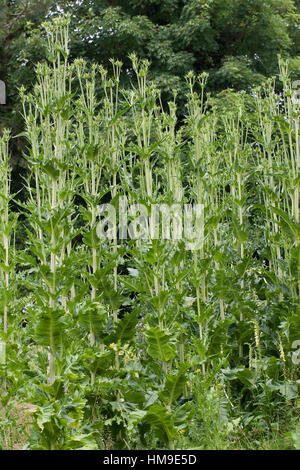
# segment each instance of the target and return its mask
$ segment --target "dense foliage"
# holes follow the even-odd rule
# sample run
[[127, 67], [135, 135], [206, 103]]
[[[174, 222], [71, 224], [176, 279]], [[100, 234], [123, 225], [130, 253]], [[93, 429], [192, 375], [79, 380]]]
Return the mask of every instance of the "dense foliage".
[[[79, 59], [69, 62], [68, 18], [62, 17], [44, 25], [48, 42], [48, 64], [38, 64], [33, 92], [20, 89], [27, 146], [25, 156], [30, 173], [24, 182], [27, 198], [25, 202], [10, 191], [9, 132], [5, 131], [0, 141], [1, 175], [0, 181], [1, 241], [0, 245], [1, 299], [0, 371], [3, 391], [1, 401], [5, 417], [1, 423], [2, 447], [10, 447], [8, 436], [16, 405], [25, 405], [31, 422], [23, 425], [28, 431], [25, 447], [29, 449], [177, 448], [225, 449], [266, 447], [278, 439], [288, 439], [284, 446], [299, 446], [299, 355], [294, 346], [300, 338], [300, 261], [299, 176], [300, 160], [298, 104], [286, 61], [280, 59], [281, 94], [275, 93], [275, 78], [248, 93], [228, 91], [215, 98], [206, 93], [208, 74], [187, 74], [183, 124], [178, 122], [176, 89], [166, 106], [162, 103], [160, 90], [148, 77], [149, 62], [130, 57], [137, 81], [128, 89], [122, 89], [120, 76], [129, 73], [118, 60], [112, 60], [110, 71]], [[99, 236], [100, 204], [109, 202], [117, 210], [126, 196], [129, 205], [143, 204], [146, 210], [142, 217], [135, 209], [127, 215], [131, 228], [147, 231], [144, 222], [151, 205], [189, 204], [202, 209], [196, 239], [183, 232], [176, 217], [169, 238], [140, 236], [123, 239], [110, 222], [101, 228], [109, 237]], [[12, 200], [21, 207], [18, 219], [12, 209]]]

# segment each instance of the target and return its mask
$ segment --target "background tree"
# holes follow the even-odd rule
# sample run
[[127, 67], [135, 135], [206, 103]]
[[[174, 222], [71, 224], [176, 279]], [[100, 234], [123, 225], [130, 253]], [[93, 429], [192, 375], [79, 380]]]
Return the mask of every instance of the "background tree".
[[135, 51], [139, 57], [150, 59], [152, 77], [164, 92], [176, 87], [180, 93], [183, 88], [183, 77], [190, 70], [200, 73], [204, 70], [210, 72], [209, 87], [210, 91], [221, 90], [226, 88], [245, 89], [259, 82], [265, 77], [277, 73], [278, 69], [277, 53], [293, 57], [295, 71], [299, 66], [299, 17], [299, 1], [287, 0], [250, 0], [246, 2], [242, 0], [119, 0], [86, 0], [82, 2], [57, 2], [58, 11], [68, 11], [72, 14], [73, 36], [72, 54], [107, 63], [110, 57], [119, 58], [130, 69], [128, 54]]
[[51, 1], [16, 0], [12, 1], [6, 0], [0, 0], [0, 8], [1, 12], [0, 23], [0, 78], [6, 83], [7, 97], [7, 104], [0, 107], [0, 129], [4, 127], [11, 127], [15, 133], [21, 132], [23, 128], [23, 122], [20, 113], [18, 88], [22, 85], [28, 88], [34, 79], [34, 63], [45, 58], [45, 52], [41, 35], [37, 34], [37, 28], [44, 19], [49, 10]]
[[1, 125], [9, 125], [19, 130], [22, 125], [16, 104], [18, 100], [17, 86], [29, 85], [34, 77], [33, 64], [45, 57], [45, 45], [38, 26], [49, 16], [66, 12], [71, 13], [71, 58], [81, 57], [107, 65], [111, 57], [122, 60], [128, 72], [123, 81], [132, 79], [132, 71], [128, 55], [134, 51], [138, 57], [150, 59], [151, 65], [151, 76], [165, 93], [175, 88], [181, 93], [184, 88], [184, 75], [191, 70], [199, 73], [205, 70], [210, 73], [208, 87], [209, 91], [219, 91], [228, 88], [245, 89], [278, 72], [277, 54], [292, 58], [292, 69], [299, 70], [300, 32], [298, 26], [300, 17], [299, 0], [223, 0], [100, 0], [66, 1], [0, 0], [1, 11], [0, 28], [0, 78], [6, 82], [8, 91], [8, 102], [6, 107], [1, 109]]

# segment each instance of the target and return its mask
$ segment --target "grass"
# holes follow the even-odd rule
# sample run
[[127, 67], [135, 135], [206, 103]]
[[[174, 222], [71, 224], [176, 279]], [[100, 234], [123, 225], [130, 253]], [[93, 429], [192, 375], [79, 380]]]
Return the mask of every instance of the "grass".
[[32, 421], [32, 412], [34, 408], [31, 404], [23, 404], [11, 401], [4, 405], [0, 403], [0, 450], [22, 450], [26, 443], [27, 443], [30, 430], [30, 425]]

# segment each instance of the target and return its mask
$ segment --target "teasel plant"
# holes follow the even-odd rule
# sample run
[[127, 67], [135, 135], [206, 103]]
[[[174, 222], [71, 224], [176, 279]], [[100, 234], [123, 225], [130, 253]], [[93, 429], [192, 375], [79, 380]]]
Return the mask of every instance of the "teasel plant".
[[[280, 80], [282, 81], [283, 87], [283, 107], [284, 107], [287, 124], [285, 127], [281, 119], [279, 123], [283, 125], [280, 128], [283, 138], [282, 142], [285, 152], [289, 150], [289, 159], [287, 153], [284, 154], [289, 171], [289, 186], [288, 191], [291, 204], [291, 214], [297, 223], [299, 222], [299, 211], [300, 213], [299, 195], [300, 191], [299, 184], [300, 153], [299, 138], [299, 99], [297, 99], [297, 90], [295, 90], [291, 81], [288, 62], [279, 57]], [[287, 144], [287, 148], [283, 144]], [[283, 137], [285, 133], [286, 138]]]
[[[120, 191], [118, 182], [121, 178], [120, 173], [122, 157], [124, 157], [123, 151], [126, 139], [126, 125], [121, 116], [128, 110], [128, 106], [124, 106], [123, 109], [119, 109], [120, 105], [120, 92], [119, 87], [122, 64], [120, 61], [111, 60], [113, 70], [113, 74], [109, 79], [106, 72], [101, 66], [100, 71], [102, 78], [102, 85], [104, 93], [103, 107], [104, 117], [104, 126], [105, 140], [107, 144], [107, 175], [110, 182], [110, 189], [111, 201], [116, 203], [117, 196]], [[115, 301], [112, 307], [113, 319], [115, 323], [118, 321], [117, 297], [118, 287], [118, 240], [117, 225], [115, 222], [112, 227], [112, 249], [114, 262], [113, 273], [113, 288], [116, 295]], [[115, 356], [118, 360], [118, 355]], [[124, 160], [124, 166], [126, 165]]]
[[[245, 281], [244, 277], [247, 265], [247, 260], [245, 254], [247, 241], [249, 237], [249, 224], [247, 224], [247, 212], [249, 212], [249, 180], [252, 176], [253, 161], [252, 158], [252, 150], [249, 141], [249, 124], [246, 111], [243, 94], [239, 94], [236, 99], [236, 110], [232, 113], [227, 113], [223, 118], [223, 123], [226, 136], [224, 150], [227, 169], [227, 174], [231, 176], [229, 180], [232, 212], [232, 219], [234, 238], [239, 250], [239, 254], [242, 266], [240, 273], [240, 286], [243, 292], [245, 288]], [[243, 344], [239, 343], [239, 355], [243, 358]], [[244, 318], [242, 309], [240, 309], [240, 315], [239, 320], [242, 322]]]
[[[137, 85], [127, 97], [127, 100], [130, 107], [130, 121], [133, 125], [133, 130], [131, 133], [132, 142], [128, 149], [134, 157], [135, 166], [138, 170], [138, 176], [139, 184], [137, 189], [133, 190], [133, 200], [131, 197], [131, 202], [136, 203], [137, 201], [146, 205], [148, 213], [152, 203], [156, 202], [157, 193], [157, 189], [154, 184], [153, 163], [155, 152], [159, 146], [158, 137], [155, 133], [155, 113], [157, 110], [157, 104], [158, 92], [147, 79], [149, 65], [149, 61], [139, 61], [133, 53], [130, 57], [132, 62], [132, 66], [136, 76]], [[156, 259], [150, 269], [151, 273], [147, 271], [145, 274], [150, 296], [159, 296], [160, 289], [159, 282], [159, 267]], [[152, 241], [142, 239], [136, 240], [136, 248], [140, 251], [141, 257], [144, 250], [153, 248], [154, 257], [157, 259], [157, 255], [155, 247], [159, 245], [158, 241], [155, 236]], [[164, 324], [162, 308], [159, 306], [159, 327], [163, 328]], [[150, 215], [150, 233], [152, 230], [152, 218], [153, 212]], [[137, 214], [130, 214], [134, 218]], [[133, 227], [136, 227], [134, 220], [133, 221]]]
[[[168, 324], [168, 328], [172, 329], [175, 324], [181, 325], [180, 339], [178, 345], [179, 361], [185, 363], [185, 341], [186, 333], [183, 326], [184, 322], [184, 280], [187, 274], [184, 263], [186, 245], [181, 240], [185, 237], [184, 230], [183, 212], [184, 196], [182, 158], [182, 148], [185, 143], [182, 136], [182, 132], [177, 131], [176, 127], [178, 122], [177, 116], [176, 95], [175, 89], [173, 92], [173, 101], [168, 102], [168, 108], [165, 113], [161, 104], [156, 113], [157, 133], [157, 137], [160, 143], [159, 150], [159, 156], [161, 168], [157, 170], [162, 173], [163, 177], [160, 183], [165, 189], [162, 198], [167, 197], [167, 202], [171, 207], [175, 206], [175, 210], [171, 210], [171, 214], [174, 218], [172, 224], [172, 240], [165, 240], [165, 247], [170, 253], [169, 258], [170, 260], [167, 265], [168, 271], [169, 284], [168, 288], [176, 293], [176, 314]], [[180, 219], [176, 210], [179, 206]]]
[[17, 215], [10, 210], [10, 202], [14, 196], [11, 193], [11, 169], [9, 155], [9, 149], [10, 133], [8, 129], [4, 129], [0, 141], [0, 219], [1, 229], [0, 252], [0, 267], [1, 289], [1, 305], [2, 315], [3, 335], [0, 341], [0, 364], [4, 366], [3, 389], [3, 393], [6, 394], [7, 388], [7, 384], [5, 367], [6, 363], [6, 356], [9, 322], [9, 312], [11, 296], [11, 291], [14, 280], [15, 252], [14, 241], [14, 235], [17, 219]]
[[[99, 70], [101, 77], [103, 95], [103, 99], [101, 103], [102, 109], [102, 120], [101, 129], [105, 146], [106, 164], [104, 168], [104, 176], [109, 188], [110, 199], [110, 203], [115, 210], [111, 226], [109, 229], [107, 259], [106, 263], [111, 267], [107, 270], [109, 277], [113, 279], [107, 284], [107, 288], [110, 292], [109, 297], [113, 323], [116, 332], [120, 322], [119, 315], [119, 310], [122, 305], [127, 299], [123, 296], [120, 284], [118, 280], [118, 268], [119, 264], [124, 262], [122, 255], [126, 248], [123, 244], [123, 233], [120, 232], [124, 231], [123, 222], [121, 212], [118, 217], [117, 209], [127, 209], [121, 205], [124, 203], [124, 191], [123, 184], [126, 171], [126, 163], [125, 146], [127, 138], [127, 113], [129, 106], [122, 98], [119, 87], [122, 62], [111, 59], [112, 73], [100, 66]], [[119, 350], [121, 344], [114, 346], [115, 352], [115, 369], [120, 370], [120, 361]], [[118, 392], [117, 400], [121, 399]], [[119, 223], [119, 232], [118, 231], [118, 221]]]
[[273, 208], [280, 208], [283, 203], [285, 183], [282, 172], [284, 171], [285, 163], [282, 159], [282, 154], [281, 143], [278, 134], [277, 119], [280, 114], [280, 96], [275, 93], [275, 84], [273, 79], [269, 79], [264, 86], [256, 90], [255, 93], [258, 121], [259, 125], [254, 131], [254, 136], [259, 144], [256, 149], [259, 170], [258, 176], [261, 189], [262, 203], [265, 206], [267, 226], [266, 224], [265, 237], [266, 245], [269, 246], [271, 239], [271, 267], [281, 280], [283, 275], [280, 263], [282, 256], [279, 235], [279, 219], [278, 214], [274, 213]]
[[[261, 146], [260, 152], [261, 158], [262, 175], [260, 182], [267, 219], [267, 229], [265, 233], [266, 243], [270, 244], [271, 258], [271, 267], [282, 284], [285, 274], [284, 269], [294, 281], [291, 286], [292, 297], [297, 298], [299, 294], [298, 270], [299, 260], [299, 230], [297, 226], [299, 220], [299, 108], [289, 76], [289, 67], [286, 61], [279, 59], [279, 76], [283, 86], [281, 93], [276, 93], [274, 80], [269, 80], [264, 87], [256, 92], [256, 103], [260, 126], [259, 130]], [[280, 299], [283, 300], [283, 293], [280, 293]]]
[[[138, 62], [136, 58], [132, 55], [133, 66], [137, 79], [137, 86], [130, 92], [125, 92], [124, 96], [129, 107], [128, 136], [128, 141], [126, 145], [127, 163], [127, 169], [123, 170], [120, 180], [123, 184], [123, 190], [128, 192], [129, 200], [134, 211], [128, 215], [132, 221], [130, 227], [136, 229], [139, 222], [134, 206], [137, 202], [143, 205], [146, 212], [138, 215], [147, 217], [147, 236], [136, 240], [129, 241], [130, 252], [135, 259], [138, 269], [129, 271], [139, 277], [144, 286], [142, 298], [148, 305], [147, 312], [143, 322], [147, 326], [143, 330], [142, 342], [146, 341], [161, 348], [160, 355], [153, 351], [155, 358], [161, 361], [163, 372], [167, 373], [171, 366], [171, 361], [174, 355], [169, 356], [169, 341], [173, 341], [174, 323], [175, 319], [169, 315], [169, 302], [173, 279], [171, 273], [172, 267], [168, 261], [174, 252], [174, 240], [166, 240], [163, 233], [163, 229], [159, 216], [160, 203], [167, 206], [170, 201], [170, 194], [169, 185], [163, 193], [162, 187], [168, 180], [174, 189], [175, 182], [170, 172], [170, 161], [168, 164], [166, 155], [174, 150], [175, 135], [174, 131], [176, 122], [166, 121], [169, 117], [163, 111], [158, 92], [147, 77], [148, 62]], [[174, 142], [170, 142], [172, 133]], [[150, 357], [153, 352], [150, 347]], [[168, 174], [173, 180], [168, 179]]]
[[[184, 297], [184, 287], [181, 283], [186, 274], [179, 271], [184, 269], [182, 261], [185, 254], [181, 242], [178, 238], [178, 228], [181, 236], [183, 231], [175, 224], [172, 228], [172, 233], [165, 233], [162, 221], [157, 219], [157, 213], [148, 213], [150, 240], [140, 239], [132, 251], [138, 259], [137, 264], [142, 271], [145, 279], [145, 296], [150, 307], [145, 319], [147, 323], [144, 332], [148, 355], [161, 363], [162, 370], [160, 387], [167, 390], [169, 386], [180, 389], [186, 389], [184, 374], [185, 369], [183, 319], [182, 301]], [[134, 94], [129, 95], [131, 102], [131, 114], [134, 126], [130, 136], [138, 145], [131, 144], [128, 149], [132, 154], [136, 153], [135, 165], [139, 170], [140, 186], [133, 192], [136, 196], [136, 200], [146, 205], [159, 206], [163, 212], [162, 206], [172, 207], [173, 202], [182, 208], [183, 196], [181, 158], [182, 136], [176, 130], [177, 122], [175, 96], [173, 101], [168, 103], [168, 108], [164, 110], [158, 93], [147, 80], [146, 72], [142, 64], [135, 63], [134, 67], [137, 75], [138, 87]], [[147, 415], [148, 422], [162, 422], [172, 416], [174, 403], [172, 398], [163, 400], [164, 404], [151, 407]], [[169, 434], [167, 439], [169, 448], [174, 448], [174, 439]], [[174, 369], [178, 363], [175, 358], [177, 350], [180, 364], [175, 374]], [[172, 296], [177, 290], [176, 305], [172, 301]], [[171, 308], [177, 309], [177, 314], [171, 314]]]
[[297, 99], [297, 89], [295, 89], [290, 77], [289, 64], [279, 57], [279, 63], [280, 77], [283, 87], [283, 108], [285, 112], [285, 118], [278, 118], [278, 122], [282, 139], [282, 146], [283, 160], [288, 173], [287, 183], [285, 186], [286, 203], [283, 209], [287, 214], [278, 213], [280, 220], [289, 226], [290, 237], [292, 240], [292, 248], [288, 254], [290, 274], [292, 270], [292, 258], [294, 257], [295, 261], [294, 276], [295, 281], [292, 287], [292, 297], [299, 298], [300, 294], [300, 234], [299, 230], [300, 214], [300, 149], [299, 126], [299, 99]]
[[136, 98], [133, 103], [132, 110], [135, 128], [136, 148], [141, 160], [140, 171], [140, 187], [144, 195], [147, 195], [150, 199], [153, 194], [153, 184], [151, 162], [150, 160], [152, 151], [151, 146], [151, 138], [154, 119], [154, 111], [156, 106], [157, 90], [149, 88], [149, 84], [147, 82], [147, 77], [150, 63], [146, 60], [140, 62], [134, 54], [131, 54], [130, 57], [137, 80], [137, 88], [133, 91], [135, 91]]
[[49, 383], [54, 384], [56, 373], [56, 359], [59, 350], [62, 358], [63, 345], [62, 336], [66, 314], [71, 315], [67, 310], [68, 282], [67, 291], [64, 287], [66, 280], [63, 273], [63, 268], [73, 234], [70, 225], [73, 214], [72, 202], [76, 184], [71, 156], [71, 127], [70, 110], [72, 106], [72, 73], [67, 62], [68, 54], [68, 39], [67, 30], [70, 18], [58, 18], [52, 23], [45, 23], [44, 25], [49, 42], [49, 50], [51, 65], [41, 64], [37, 66], [37, 81], [32, 94], [27, 94], [21, 88], [21, 95], [25, 125], [25, 135], [31, 147], [29, 155], [25, 156], [32, 169], [27, 184], [29, 200], [25, 207], [33, 232], [28, 232], [30, 242], [29, 249], [36, 256], [36, 261], [31, 258], [35, 268], [44, 280], [44, 287], [41, 292], [34, 292], [39, 299], [40, 315], [37, 322], [36, 333], [37, 340], [49, 348]]
[[[206, 324], [208, 293], [208, 270], [209, 264], [208, 255], [212, 242], [207, 223], [210, 217], [210, 201], [211, 191], [216, 189], [212, 187], [210, 179], [211, 175], [208, 178], [207, 165], [211, 158], [210, 154], [215, 138], [215, 126], [213, 123], [214, 119], [207, 111], [207, 101], [204, 100], [205, 96], [205, 89], [208, 78], [208, 73], [203, 73], [197, 78], [191, 71], [186, 77], [188, 87], [189, 91], [187, 97], [187, 116], [186, 120], [187, 128], [186, 132], [189, 140], [188, 150], [189, 154], [189, 185], [190, 201], [194, 203], [203, 213], [199, 229], [199, 239], [195, 243], [199, 246], [194, 248], [193, 253], [193, 283], [195, 288], [197, 312], [197, 322], [199, 326], [199, 347], [202, 352], [207, 350], [208, 331], [206, 331]], [[222, 299], [220, 301], [220, 311], [221, 319], [224, 320], [224, 311]], [[205, 360], [203, 359], [201, 364], [203, 375], [206, 371]], [[197, 86], [200, 88], [200, 92], [195, 91]], [[206, 351], [203, 356], [206, 357]]]
[[90, 305], [86, 307], [86, 322], [84, 319], [84, 314], [80, 315], [80, 319], [89, 326], [89, 340], [92, 347], [95, 345], [95, 337], [98, 321], [97, 317], [105, 313], [102, 303], [98, 301], [101, 294], [97, 292], [97, 280], [96, 275], [100, 267], [101, 259], [100, 255], [101, 241], [97, 234], [97, 225], [98, 207], [100, 202], [100, 198], [99, 194], [105, 193], [105, 188], [102, 184], [102, 177], [106, 159], [105, 150], [106, 149], [100, 129], [102, 117], [98, 109], [98, 103], [95, 90], [96, 80], [99, 78], [98, 67], [94, 65], [89, 72], [87, 69], [87, 64], [81, 59], [77, 59], [74, 63], [74, 68], [76, 72], [76, 77], [80, 86], [80, 94], [76, 104], [76, 122], [74, 130], [77, 144], [76, 149], [77, 170], [80, 183], [79, 190], [79, 194], [85, 202], [87, 207], [81, 206], [80, 211], [83, 219], [86, 223], [83, 233], [84, 252], [86, 252], [88, 261], [87, 266], [87, 273], [88, 279], [81, 280], [90, 284]]

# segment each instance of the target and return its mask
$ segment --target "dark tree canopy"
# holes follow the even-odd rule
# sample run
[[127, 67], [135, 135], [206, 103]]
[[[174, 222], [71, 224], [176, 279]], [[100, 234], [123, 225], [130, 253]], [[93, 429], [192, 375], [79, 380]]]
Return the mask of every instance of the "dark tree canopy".
[[95, 1], [88, 0], [81, 2], [61, 2], [61, 9], [72, 14], [73, 22], [74, 40], [72, 51], [75, 56], [83, 55], [94, 60], [107, 61], [111, 56], [116, 57], [128, 64], [128, 54], [134, 50], [139, 57], [148, 58], [152, 64], [152, 73], [154, 78], [167, 88], [181, 80], [185, 73], [192, 69], [198, 72], [206, 70], [211, 74], [212, 88], [223, 89], [227, 87], [244, 88], [260, 80], [262, 75], [268, 76], [277, 72], [277, 54], [295, 57], [299, 54], [299, 5], [292, 0], [250, 0], [246, 2], [242, 0], [164, 0]]

